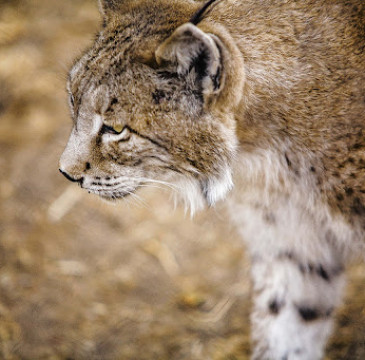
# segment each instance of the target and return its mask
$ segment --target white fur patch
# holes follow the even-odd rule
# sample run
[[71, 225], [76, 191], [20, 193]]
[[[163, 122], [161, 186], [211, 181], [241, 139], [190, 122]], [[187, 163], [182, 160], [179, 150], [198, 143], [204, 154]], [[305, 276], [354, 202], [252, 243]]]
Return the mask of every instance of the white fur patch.
[[211, 177], [203, 183], [197, 179], [183, 177], [174, 182], [178, 191], [174, 193], [174, 202], [176, 207], [178, 202], [183, 202], [186, 212], [189, 211], [191, 216], [192, 216], [198, 211], [203, 209], [206, 205], [213, 206], [219, 201], [224, 199], [229, 191], [233, 188], [233, 182], [230, 168], [227, 165], [222, 172], [220, 177]]
[[[351, 238], [358, 237], [340, 216], [334, 217], [326, 204], [322, 203], [319, 195], [315, 192], [314, 179], [304, 173], [298, 178], [293, 177], [286, 165], [284, 155], [286, 148], [281, 151], [268, 150], [251, 154], [241, 154], [237, 160], [240, 168], [235, 184], [235, 190], [230, 200], [230, 212], [240, 232], [253, 252], [274, 252], [286, 247], [296, 248], [304, 257], [315, 258], [319, 255], [332, 257], [327, 247], [337, 245], [344, 258], [350, 255]], [[269, 224], [262, 219], [268, 215], [275, 218], [275, 224]], [[299, 159], [299, 168], [306, 169], [310, 167], [303, 160]], [[328, 242], [328, 237], [332, 234], [334, 239]]]
[[203, 209], [206, 205], [205, 200], [202, 194], [200, 184], [196, 179], [189, 179], [184, 177], [175, 182], [178, 191], [174, 193], [174, 202], [176, 207], [178, 202], [183, 202], [185, 208], [185, 212], [190, 212], [191, 217], [198, 211]]
[[227, 165], [223, 170], [220, 177], [212, 177], [208, 179], [205, 185], [206, 186], [205, 193], [206, 199], [209, 206], [213, 206], [217, 202], [224, 199], [229, 191], [233, 188], [232, 174], [231, 170]]
[[101, 115], [95, 114], [95, 116], [93, 118], [92, 135], [93, 135], [97, 134], [100, 130], [101, 127], [103, 123], [103, 119]]

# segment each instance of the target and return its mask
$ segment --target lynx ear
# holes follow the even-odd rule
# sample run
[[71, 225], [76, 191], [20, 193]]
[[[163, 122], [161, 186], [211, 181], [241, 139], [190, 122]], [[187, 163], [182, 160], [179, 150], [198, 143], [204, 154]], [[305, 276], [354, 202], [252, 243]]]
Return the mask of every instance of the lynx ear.
[[172, 66], [179, 76], [185, 76], [192, 75], [193, 86], [203, 91], [204, 96], [219, 93], [223, 85], [222, 58], [220, 48], [223, 46], [220, 40], [214, 35], [205, 33], [197, 27], [190, 23], [187, 23], [177, 28], [172, 35], [159, 46], [155, 53], [157, 64], [161, 66], [165, 65]]

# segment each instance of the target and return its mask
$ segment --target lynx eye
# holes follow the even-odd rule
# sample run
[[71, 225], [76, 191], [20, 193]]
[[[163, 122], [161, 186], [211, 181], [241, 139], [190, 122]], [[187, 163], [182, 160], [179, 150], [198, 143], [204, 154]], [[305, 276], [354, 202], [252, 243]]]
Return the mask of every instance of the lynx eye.
[[103, 134], [107, 134], [116, 136], [118, 137], [113, 139], [120, 141], [125, 141], [129, 140], [130, 136], [130, 132], [128, 128], [128, 127], [121, 125], [117, 124], [112, 126], [104, 124], [101, 129], [101, 133]]
[[121, 124], [118, 124], [114, 125], [110, 128], [112, 128], [114, 132], [119, 134], [124, 130], [124, 126], [120, 125]]
[[104, 133], [113, 134], [119, 134], [123, 131], [125, 127], [121, 125], [112, 125], [112, 126], [104, 124], [102, 127], [101, 131], [104, 135]]

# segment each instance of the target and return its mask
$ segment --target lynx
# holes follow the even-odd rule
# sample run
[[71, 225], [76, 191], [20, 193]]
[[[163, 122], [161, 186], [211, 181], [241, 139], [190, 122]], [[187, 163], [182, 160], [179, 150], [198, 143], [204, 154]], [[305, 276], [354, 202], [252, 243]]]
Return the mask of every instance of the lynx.
[[68, 143], [60, 160], [60, 173], [90, 192], [111, 200], [120, 199], [148, 184], [160, 183], [178, 189], [192, 212], [225, 199], [230, 213], [246, 245], [252, 262], [253, 306], [252, 319], [253, 359], [315, 360], [322, 358], [326, 342], [331, 332], [333, 311], [340, 302], [344, 279], [344, 267], [354, 254], [364, 252], [365, 222], [365, 3], [361, 0], [344, 1], [340, 0], [214, 0], [204, 4], [189, 0], [99, 0], [103, 23], [94, 44], [76, 61], [69, 74], [68, 87], [73, 127]]

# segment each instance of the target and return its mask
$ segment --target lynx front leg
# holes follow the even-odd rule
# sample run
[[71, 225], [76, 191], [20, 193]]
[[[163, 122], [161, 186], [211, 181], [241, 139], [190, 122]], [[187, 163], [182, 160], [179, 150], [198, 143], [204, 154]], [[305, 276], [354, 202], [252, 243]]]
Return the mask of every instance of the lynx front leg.
[[332, 313], [340, 300], [343, 283], [342, 267], [340, 264], [315, 262], [306, 262], [292, 253], [287, 252], [265, 258], [253, 258], [252, 271], [254, 291], [254, 307], [252, 315], [253, 337], [254, 346], [253, 359], [258, 360], [317, 360], [322, 358], [324, 348], [332, 327]]

